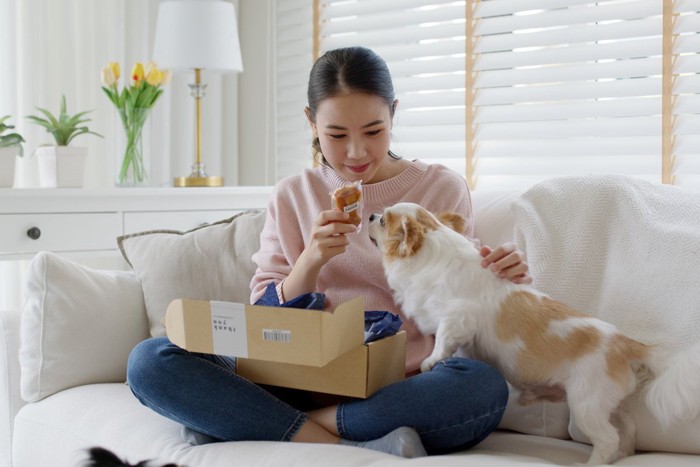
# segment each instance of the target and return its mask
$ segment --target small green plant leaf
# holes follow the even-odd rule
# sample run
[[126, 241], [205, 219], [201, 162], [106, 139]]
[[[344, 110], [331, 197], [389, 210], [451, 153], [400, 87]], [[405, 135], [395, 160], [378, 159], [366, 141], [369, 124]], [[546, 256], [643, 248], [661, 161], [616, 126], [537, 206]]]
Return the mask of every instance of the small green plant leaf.
[[[58, 146], [67, 146], [76, 136], [84, 134], [91, 134], [102, 137], [101, 135], [90, 131], [87, 126], [78, 126], [91, 120], [83, 117], [91, 111], [84, 111], [71, 116], [67, 112], [67, 108], [65, 95], [62, 95], [60, 106], [60, 112], [57, 118], [47, 110], [37, 107], [37, 109], [47, 118], [43, 118], [36, 116], [28, 116], [27, 119], [36, 124], [45, 128], [53, 136], [55, 141]], [[103, 87], [103, 89], [108, 96], [114, 103], [117, 96], [111, 93], [109, 89]]]

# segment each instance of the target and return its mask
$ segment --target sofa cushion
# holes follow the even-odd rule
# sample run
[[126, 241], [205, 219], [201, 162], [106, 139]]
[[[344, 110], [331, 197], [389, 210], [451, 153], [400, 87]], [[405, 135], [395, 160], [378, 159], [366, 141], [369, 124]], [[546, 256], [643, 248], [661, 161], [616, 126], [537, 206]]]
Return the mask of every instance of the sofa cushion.
[[[578, 310], [600, 318], [615, 325], [629, 337], [673, 351], [683, 350], [699, 340], [700, 332], [700, 289], [697, 285], [697, 272], [700, 247], [700, 193], [617, 175], [592, 176], [564, 177], [545, 181], [528, 190], [514, 205], [517, 241], [527, 256], [536, 287], [554, 298], [564, 301]], [[700, 417], [692, 422], [676, 424], [667, 430], [662, 430], [636, 395], [629, 400], [632, 415], [638, 426], [637, 449], [700, 453]], [[587, 442], [586, 438], [572, 425], [569, 431], [574, 439]]]
[[52, 253], [42, 252], [35, 256], [29, 267], [26, 288], [27, 299], [22, 313], [21, 330], [21, 341], [19, 353], [21, 372], [21, 397], [28, 402], [37, 401], [64, 389], [85, 384], [124, 381], [126, 377], [126, 361], [131, 350], [139, 342], [148, 337], [148, 326], [140, 283], [132, 271], [102, 271], [83, 266]]
[[[85, 463], [87, 447], [103, 446], [134, 464], [145, 459], [154, 460], [148, 465], [160, 465], [170, 461], [187, 467], [256, 466], [355, 467], [359, 466], [392, 467], [460, 467], [469, 466], [490, 467], [559, 466], [585, 462], [590, 455], [591, 447], [577, 442], [500, 431], [492, 434], [476, 447], [451, 454], [437, 455], [409, 460], [365, 448], [333, 444], [256, 441], [219, 442], [202, 445], [191, 445], [189, 436], [184, 436], [181, 425], [160, 415], [140, 404], [125, 384], [101, 384], [72, 388], [21, 409], [16, 419], [14, 466], [74, 467]], [[643, 467], [689, 467], [698, 465], [698, 456], [645, 453], [627, 458], [620, 465]]]
[[513, 202], [522, 195], [523, 191], [475, 190], [471, 195], [475, 236], [483, 245], [493, 247], [514, 241], [515, 233], [515, 222], [511, 211]]
[[166, 335], [162, 320], [168, 305], [172, 300], [182, 298], [229, 301], [248, 303], [250, 296], [250, 281], [256, 269], [251, 257], [259, 248], [259, 238], [265, 218], [265, 212], [260, 210], [248, 210], [227, 219], [184, 232], [168, 230], [142, 232], [121, 236], [117, 240], [121, 252], [141, 281], [152, 337]]
[[[475, 190], [472, 194], [472, 200], [474, 216], [475, 236], [483, 245], [495, 247], [514, 240], [515, 234], [515, 220], [512, 214], [512, 204], [522, 195], [523, 191]], [[518, 398], [514, 391], [510, 391], [509, 400], [499, 428], [511, 430], [522, 433], [564, 439], [570, 439], [568, 428], [569, 420], [569, 412], [568, 405], [564, 402], [555, 403], [545, 401], [537, 402], [524, 406], [518, 403]]]

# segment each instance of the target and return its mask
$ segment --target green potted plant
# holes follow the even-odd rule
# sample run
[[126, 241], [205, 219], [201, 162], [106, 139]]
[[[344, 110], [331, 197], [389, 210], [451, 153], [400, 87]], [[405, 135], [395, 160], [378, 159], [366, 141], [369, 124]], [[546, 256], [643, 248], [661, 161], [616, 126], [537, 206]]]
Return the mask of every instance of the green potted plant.
[[12, 187], [14, 182], [15, 165], [17, 156], [21, 157], [23, 154], [23, 147], [22, 145], [25, 141], [21, 135], [15, 132], [5, 133], [9, 130], [12, 130], [15, 126], [5, 123], [10, 117], [9, 115], [0, 118], [0, 187]]
[[59, 114], [56, 118], [49, 110], [36, 107], [45, 117], [35, 116], [26, 117], [34, 123], [43, 127], [53, 136], [56, 144], [39, 146], [35, 153], [38, 160], [40, 186], [46, 187], [82, 187], [84, 183], [84, 175], [85, 161], [87, 154], [87, 147], [68, 146], [76, 137], [85, 134], [91, 134], [101, 137], [103, 136], [89, 130], [84, 124], [91, 120], [84, 117], [89, 111], [80, 112], [72, 116], [67, 113], [65, 96], [62, 96]]

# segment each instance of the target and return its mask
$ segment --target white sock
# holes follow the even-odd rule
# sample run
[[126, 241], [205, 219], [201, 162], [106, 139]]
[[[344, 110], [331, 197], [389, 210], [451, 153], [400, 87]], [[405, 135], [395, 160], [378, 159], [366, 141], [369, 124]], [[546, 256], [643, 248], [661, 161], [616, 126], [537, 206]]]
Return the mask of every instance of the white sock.
[[419, 435], [413, 428], [407, 427], [400, 427], [380, 438], [368, 441], [353, 441], [341, 438], [340, 444], [357, 446], [375, 450], [407, 458], [411, 458], [428, 456], [423, 446]]

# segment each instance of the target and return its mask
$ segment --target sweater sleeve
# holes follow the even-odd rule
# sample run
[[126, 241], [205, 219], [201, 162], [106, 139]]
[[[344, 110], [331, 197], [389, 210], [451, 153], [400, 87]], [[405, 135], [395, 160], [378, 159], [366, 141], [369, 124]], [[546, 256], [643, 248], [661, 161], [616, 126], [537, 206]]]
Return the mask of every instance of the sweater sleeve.
[[279, 195], [279, 189], [276, 187], [268, 204], [266, 219], [260, 235], [260, 249], [253, 255], [252, 260], [258, 265], [255, 273], [251, 281], [251, 292], [250, 303], [255, 303], [264, 293], [270, 282], [275, 284], [280, 302], [285, 301], [281, 294], [281, 283], [289, 274], [292, 268], [287, 259], [280, 241], [281, 233], [278, 216], [283, 200]]

